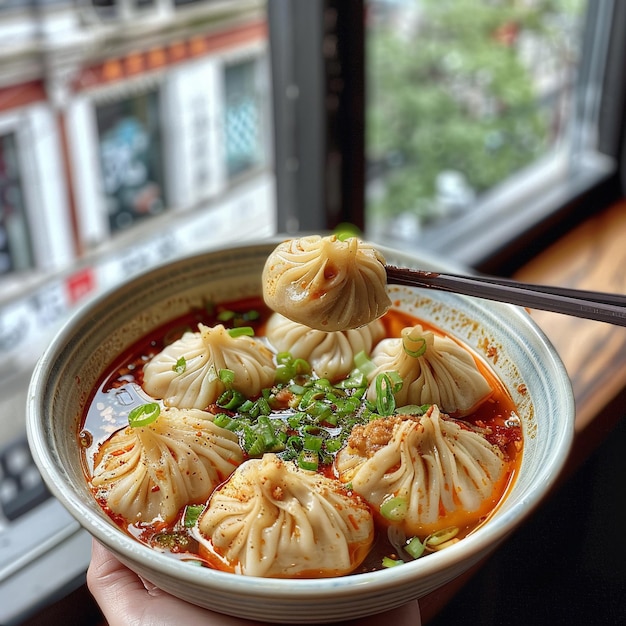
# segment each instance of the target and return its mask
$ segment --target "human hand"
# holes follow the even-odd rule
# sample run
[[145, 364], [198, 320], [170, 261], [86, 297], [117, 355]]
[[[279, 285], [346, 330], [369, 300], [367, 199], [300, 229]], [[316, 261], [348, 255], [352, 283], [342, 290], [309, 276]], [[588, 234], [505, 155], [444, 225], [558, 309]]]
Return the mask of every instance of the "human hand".
[[[261, 626], [260, 622], [226, 616], [188, 603], [162, 591], [140, 577], [125, 566], [111, 553], [94, 540], [92, 548], [92, 557], [87, 573], [87, 586], [100, 608], [109, 626], [197, 626], [204, 623], [213, 626]], [[421, 622], [417, 602], [412, 602], [404, 606], [382, 614], [347, 622], [341, 622], [341, 626], [375, 626], [385, 623], [391, 623], [395, 626], [420, 626]]]

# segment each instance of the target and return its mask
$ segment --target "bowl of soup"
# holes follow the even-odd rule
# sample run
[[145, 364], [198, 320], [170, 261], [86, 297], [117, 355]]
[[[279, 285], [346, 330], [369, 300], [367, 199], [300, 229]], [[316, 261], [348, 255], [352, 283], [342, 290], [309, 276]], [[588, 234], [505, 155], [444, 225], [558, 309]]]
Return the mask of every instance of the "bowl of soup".
[[[326, 332], [295, 322], [270, 309], [263, 299], [263, 269], [279, 240], [204, 252], [160, 266], [106, 293], [77, 313], [52, 341], [33, 373], [27, 411], [28, 436], [33, 456], [50, 490], [80, 523], [127, 566], [168, 593], [200, 606], [237, 617], [290, 624], [335, 622], [383, 612], [433, 592], [489, 555], [535, 508], [554, 483], [566, 459], [573, 439], [574, 405], [570, 382], [556, 351], [524, 310], [513, 306], [432, 290], [388, 284], [389, 308], [379, 319], [350, 330]], [[388, 264], [436, 271], [446, 269], [438, 260], [377, 246]]]

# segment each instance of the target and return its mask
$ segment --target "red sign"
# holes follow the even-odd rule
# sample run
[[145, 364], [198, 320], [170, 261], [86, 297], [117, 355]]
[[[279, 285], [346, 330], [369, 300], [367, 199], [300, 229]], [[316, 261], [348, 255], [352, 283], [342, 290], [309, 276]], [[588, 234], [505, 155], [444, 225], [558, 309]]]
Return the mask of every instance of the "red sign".
[[70, 303], [74, 304], [93, 291], [96, 286], [96, 278], [92, 267], [84, 268], [76, 272], [67, 278], [66, 285]]

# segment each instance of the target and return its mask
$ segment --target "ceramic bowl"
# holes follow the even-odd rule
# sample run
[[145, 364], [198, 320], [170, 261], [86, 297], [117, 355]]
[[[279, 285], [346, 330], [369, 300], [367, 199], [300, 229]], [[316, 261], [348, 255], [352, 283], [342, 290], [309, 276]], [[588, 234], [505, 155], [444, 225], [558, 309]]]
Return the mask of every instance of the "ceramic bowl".
[[[56, 336], [36, 367], [29, 392], [27, 430], [34, 459], [51, 491], [87, 531], [116, 554], [123, 563], [162, 589], [189, 602], [233, 616], [291, 624], [332, 622], [375, 614], [398, 606], [438, 589], [484, 558], [532, 512], [554, 483], [566, 459], [573, 438], [574, 404], [570, 382], [558, 354], [522, 308], [431, 290], [389, 286], [394, 305], [448, 331], [472, 347], [495, 370], [515, 401], [522, 421], [525, 441], [520, 471], [508, 496], [491, 519], [474, 533], [445, 550], [404, 565], [370, 573], [325, 579], [293, 580], [256, 578], [189, 566], [147, 548], [117, 529], [96, 503], [83, 476], [78, 439], [81, 417], [94, 388], [110, 363], [143, 335], [205, 301], [230, 301], [261, 293], [261, 273], [265, 260], [278, 241], [271, 240], [235, 248], [215, 250], [164, 265], [110, 291], [79, 312]], [[439, 262], [379, 247], [389, 264], [435, 270], [446, 270]]]

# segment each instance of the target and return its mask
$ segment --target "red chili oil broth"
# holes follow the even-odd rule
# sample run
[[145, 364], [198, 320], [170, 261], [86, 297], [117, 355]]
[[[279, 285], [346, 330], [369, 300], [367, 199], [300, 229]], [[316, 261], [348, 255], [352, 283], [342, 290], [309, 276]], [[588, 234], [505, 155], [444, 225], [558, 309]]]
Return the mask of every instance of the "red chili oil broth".
[[[257, 337], [262, 337], [271, 312], [259, 297], [192, 310], [186, 315], [167, 324], [140, 340], [108, 367], [106, 375], [90, 400], [78, 438], [82, 450], [83, 469], [88, 483], [101, 445], [116, 431], [128, 425], [127, 415], [136, 406], [153, 401], [142, 389], [144, 364], [188, 331], [196, 332], [199, 322], [209, 327], [221, 323], [227, 328], [238, 326], [252, 326]], [[480, 526], [489, 518], [510, 489], [521, 461], [522, 436], [521, 428], [514, 404], [504, 387], [486, 364], [474, 354], [477, 365], [494, 390], [494, 394], [463, 421], [491, 430], [491, 435], [486, 437], [503, 451], [507, 465], [502, 493], [485, 511], [484, 515], [468, 524], [460, 524], [457, 537], [462, 538]], [[189, 560], [197, 564], [209, 565], [198, 553], [198, 543], [184, 527], [185, 506], [172, 524], [142, 522], [130, 524], [120, 516], [110, 511], [103, 501], [98, 502], [119, 528], [141, 542], [169, 554], [174, 558]], [[389, 541], [379, 513], [373, 510], [377, 530], [375, 542], [368, 556], [355, 573], [380, 569], [383, 557], [397, 558], [396, 551]], [[402, 311], [392, 309], [382, 318], [387, 337], [399, 337], [401, 329], [418, 323], [439, 335], [446, 335], [437, 328]], [[332, 467], [325, 466], [318, 470], [332, 477]], [[253, 319], [247, 319], [250, 311], [257, 313]]]

